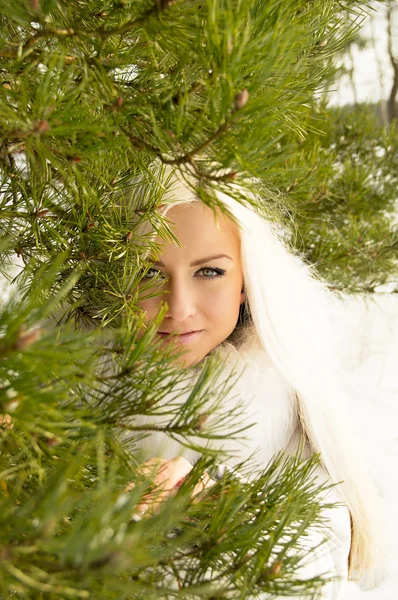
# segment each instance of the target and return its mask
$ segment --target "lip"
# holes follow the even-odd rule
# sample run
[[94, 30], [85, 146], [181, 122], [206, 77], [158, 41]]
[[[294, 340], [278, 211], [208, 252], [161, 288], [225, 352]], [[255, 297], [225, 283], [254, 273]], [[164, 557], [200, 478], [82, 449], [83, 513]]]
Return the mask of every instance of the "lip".
[[184, 344], [192, 341], [199, 336], [199, 334], [204, 330], [197, 330], [193, 331], [177, 334], [165, 332], [156, 332], [162, 339], [168, 340], [169, 339], [175, 341], [176, 343], [180, 343]]

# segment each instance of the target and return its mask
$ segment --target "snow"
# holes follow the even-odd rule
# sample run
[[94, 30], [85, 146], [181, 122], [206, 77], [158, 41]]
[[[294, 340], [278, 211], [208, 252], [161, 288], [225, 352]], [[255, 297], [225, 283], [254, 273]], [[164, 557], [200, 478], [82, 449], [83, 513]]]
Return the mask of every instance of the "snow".
[[395, 541], [398, 537], [398, 383], [397, 371], [398, 359], [398, 296], [382, 294], [375, 296], [374, 300], [353, 297], [346, 299], [346, 330], [345, 349], [347, 378], [346, 389], [351, 399], [351, 409], [358, 429], [366, 440], [369, 457], [369, 467], [373, 478], [383, 500], [386, 526], [386, 558], [385, 573], [377, 587], [372, 590], [361, 592], [355, 584], [348, 584], [341, 600], [398, 600], [398, 547]]

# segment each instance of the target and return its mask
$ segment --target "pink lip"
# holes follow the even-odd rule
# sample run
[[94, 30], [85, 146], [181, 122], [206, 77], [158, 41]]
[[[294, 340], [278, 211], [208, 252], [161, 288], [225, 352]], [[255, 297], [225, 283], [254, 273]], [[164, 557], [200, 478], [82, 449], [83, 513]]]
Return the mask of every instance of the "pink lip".
[[170, 340], [174, 340], [177, 343], [181, 343], [183, 344], [188, 343], [197, 337], [203, 330], [195, 330], [197, 331], [192, 331], [179, 334], [170, 333], [164, 332], [158, 332], [158, 336], [159, 335], [164, 339], [170, 338]]

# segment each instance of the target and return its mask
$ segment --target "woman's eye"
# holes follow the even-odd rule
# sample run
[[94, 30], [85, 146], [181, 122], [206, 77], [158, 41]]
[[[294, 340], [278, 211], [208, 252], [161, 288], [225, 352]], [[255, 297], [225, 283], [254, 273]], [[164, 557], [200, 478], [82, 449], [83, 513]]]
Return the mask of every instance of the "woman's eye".
[[199, 276], [210, 279], [213, 278], [219, 277], [225, 274], [225, 269], [207, 267], [203, 267], [198, 271], [199, 275]]
[[154, 268], [149, 268], [143, 276], [143, 279], [159, 279], [164, 277], [163, 273], [158, 270]]

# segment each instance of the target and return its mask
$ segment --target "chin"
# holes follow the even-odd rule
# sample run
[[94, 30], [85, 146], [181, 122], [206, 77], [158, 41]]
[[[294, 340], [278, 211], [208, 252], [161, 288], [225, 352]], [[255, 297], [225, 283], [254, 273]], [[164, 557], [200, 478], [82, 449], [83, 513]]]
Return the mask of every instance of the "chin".
[[206, 355], [206, 354], [198, 356], [190, 353], [186, 353], [188, 354], [183, 354], [176, 358], [176, 362], [183, 367], [188, 368], [193, 366], [201, 362]]
[[188, 368], [195, 365], [199, 363], [201, 359], [200, 358], [192, 357], [187, 356], [187, 357], [182, 356], [178, 358], [176, 362], [182, 366], [183, 367]]

